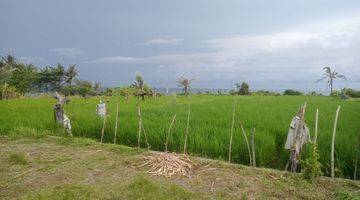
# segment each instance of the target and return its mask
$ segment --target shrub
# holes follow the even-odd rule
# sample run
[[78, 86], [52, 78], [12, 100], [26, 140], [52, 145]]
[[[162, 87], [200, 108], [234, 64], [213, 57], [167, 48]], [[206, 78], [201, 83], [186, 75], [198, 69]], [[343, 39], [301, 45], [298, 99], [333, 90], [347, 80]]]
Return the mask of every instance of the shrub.
[[276, 92], [273, 92], [265, 90], [258, 90], [258, 91], [251, 93], [255, 95], [266, 96], [279, 96], [280, 94]]
[[310, 144], [311, 148], [311, 150], [310, 154], [308, 158], [301, 162], [303, 168], [303, 172], [304, 178], [312, 182], [315, 178], [322, 175], [321, 167], [322, 167], [321, 163], [319, 161], [320, 156], [319, 155], [317, 144], [312, 144], [314, 143]]
[[302, 92], [290, 89], [288, 89], [284, 91], [283, 95], [303, 95], [303, 93]]
[[360, 98], [360, 91], [354, 90], [350, 88], [345, 88], [347, 89], [343, 89], [345, 90], [345, 94], [350, 97], [353, 98]]
[[6, 83], [2, 84], [4, 85], [0, 85], [0, 99], [3, 100], [18, 98], [20, 97], [20, 94], [15, 87], [11, 86]]

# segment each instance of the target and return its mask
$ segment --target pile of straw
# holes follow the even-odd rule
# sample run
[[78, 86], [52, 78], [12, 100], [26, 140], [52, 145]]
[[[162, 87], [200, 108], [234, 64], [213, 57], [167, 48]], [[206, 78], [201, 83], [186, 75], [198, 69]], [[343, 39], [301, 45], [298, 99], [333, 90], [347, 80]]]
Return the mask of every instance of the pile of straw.
[[192, 168], [193, 164], [194, 164], [190, 159], [188, 156], [184, 155], [180, 156], [173, 153], [166, 153], [162, 152], [160, 153], [156, 153], [152, 155], [143, 158], [147, 161], [141, 166], [147, 166], [150, 168], [147, 172], [153, 175], [155, 175], [169, 177], [176, 175], [182, 175], [187, 176]]

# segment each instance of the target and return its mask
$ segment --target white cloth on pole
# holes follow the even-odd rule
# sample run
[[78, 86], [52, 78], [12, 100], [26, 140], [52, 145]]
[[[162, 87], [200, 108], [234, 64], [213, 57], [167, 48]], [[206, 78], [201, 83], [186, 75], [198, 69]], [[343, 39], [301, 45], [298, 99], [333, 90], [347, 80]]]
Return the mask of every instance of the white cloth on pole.
[[[309, 134], [309, 130], [304, 122], [302, 122], [299, 116], [295, 116], [291, 121], [288, 133], [287, 138], [285, 145], [285, 149], [291, 150], [295, 150], [299, 155], [300, 151], [305, 143], [310, 140]], [[298, 129], [298, 130], [295, 129], [299, 128]]]
[[96, 108], [97, 114], [99, 117], [104, 118], [106, 115], [106, 103], [102, 103], [101, 100], [99, 104], [98, 103]]
[[71, 124], [70, 120], [66, 115], [64, 112], [63, 117], [63, 126], [67, 132], [68, 132], [70, 136], [72, 136], [71, 129]]

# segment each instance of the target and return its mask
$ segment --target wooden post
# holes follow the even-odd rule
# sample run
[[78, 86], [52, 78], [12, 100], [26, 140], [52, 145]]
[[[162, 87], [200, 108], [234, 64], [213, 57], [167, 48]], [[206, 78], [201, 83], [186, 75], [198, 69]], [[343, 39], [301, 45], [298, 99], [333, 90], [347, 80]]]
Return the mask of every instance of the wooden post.
[[236, 102], [235, 97], [233, 103], [232, 118], [232, 122], [230, 136], [229, 148], [228, 157], [228, 161], [230, 164], [231, 160], [232, 146], [233, 135], [235, 122], [235, 114], [236, 106]]
[[249, 157], [249, 165], [252, 165], [252, 159], [250, 147], [246, 134], [245, 130], [244, 129], [243, 125], [240, 121], [240, 125], [242, 130], [243, 136], [244, 136], [248, 151]]
[[174, 124], [176, 118], [176, 114], [175, 114], [172, 119], [172, 121], [169, 127], [167, 136], [165, 146], [165, 152], [169, 151], [168, 150], [168, 143], [170, 136], [173, 124]]
[[184, 148], [183, 153], [186, 154], [187, 143], [189, 132], [189, 123], [190, 119], [191, 105], [191, 95], [189, 95], [189, 103], [188, 110], [187, 121], [185, 133], [184, 144]]
[[313, 142], [315, 146], [317, 142], [318, 128], [318, 121], [319, 113], [319, 109], [316, 109], [316, 113], [315, 126], [314, 140], [313, 141]]
[[119, 104], [117, 101], [116, 108], [116, 114], [115, 123], [114, 138], [114, 144], [116, 144], [117, 135], [118, 121], [118, 116], [119, 108]]
[[255, 138], [255, 134], [256, 128], [253, 128], [251, 134], [251, 139], [252, 155], [252, 166], [255, 167], [256, 167], [256, 154], [255, 141], [254, 143]]
[[338, 117], [340, 109], [340, 104], [337, 109], [335, 118], [334, 123], [332, 138], [331, 155], [331, 177], [334, 178], [335, 168], [334, 170], [335, 160], [334, 156], [335, 148], [335, 143], [336, 131], [338, 119]]
[[142, 124], [141, 114], [141, 110], [140, 103], [138, 103], [137, 108], [137, 113], [139, 122], [138, 127], [138, 148], [140, 148], [141, 140]]

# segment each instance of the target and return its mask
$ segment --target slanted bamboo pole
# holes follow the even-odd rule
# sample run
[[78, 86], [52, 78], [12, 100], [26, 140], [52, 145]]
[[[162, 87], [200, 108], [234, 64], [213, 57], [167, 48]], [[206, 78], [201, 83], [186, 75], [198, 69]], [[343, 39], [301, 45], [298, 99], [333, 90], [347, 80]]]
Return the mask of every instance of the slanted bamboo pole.
[[240, 124], [242, 131], [245, 141], [245, 142], [247, 146], [249, 157], [249, 165], [252, 165], [252, 157], [250, 147], [246, 134], [245, 130], [242, 123], [240, 121]]
[[168, 150], [168, 143], [171, 133], [172, 127], [174, 123], [176, 118], [176, 114], [175, 114], [172, 119], [171, 123], [169, 127], [167, 136], [165, 144], [165, 152], [169, 151]]
[[189, 103], [188, 110], [187, 121], [185, 133], [184, 144], [184, 148], [183, 153], [186, 154], [187, 143], [189, 132], [189, 123], [190, 119], [191, 107], [191, 95], [189, 95]]
[[138, 148], [140, 148], [141, 143], [141, 139], [142, 125], [141, 110], [140, 103], [138, 103], [137, 108], [137, 113], [139, 122], [138, 125]]
[[335, 118], [334, 123], [332, 138], [331, 155], [331, 177], [334, 178], [335, 172], [335, 157], [334, 159], [335, 145], [336, 129], [337, 127], [338, 117], [340, 109], [340, 107], [341, 109], [340, 104], [337, 109]]
[[232, 146], [233, 136], [235, 121], [235, 116], [236, 104], [236, 100], [234, 99], [233, 103], [232, 118], [231, 130], [230, 135], [229, 149], [228, 154], [228, 161], [230, 164], [231, 160]]
[[117, 102], [116, 106], [116, 110], [115, 123], [114, 138], [114, 144], [116, 144], [117, 135], [118, 123], [118, 117], [119, 107], [119, 103]]
[[358, 179], [357, 178], [357, 172], [358, 160], [358, 156], [357, 156], [355, 161], [354, 172], [354, 180]]
[[151, 146], [148, 142], [147, 135], [147, 134], [144, 128], [143, 123], [142, 125], [142, 129], [144, 134], [145, 142], [147, 146], [147, 150], [150, 150]]
[[319, 109], [316, 109], [316, 113], [315, 124], [315, 128], [314, 139], [313, 142], [315, 146], [317, 142], [318, 128], [318, 121], [319, 113]]
[[255, 134], [256, 128], [253, 128], [251, 134], [251, 139], [252, 155], [252, 166], [255, 167], [256, 167], [256, 155], [255, 140], [254, 142], [255, 138]]

